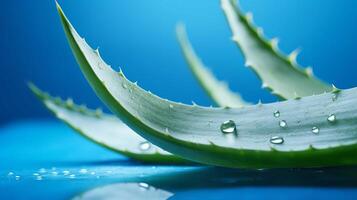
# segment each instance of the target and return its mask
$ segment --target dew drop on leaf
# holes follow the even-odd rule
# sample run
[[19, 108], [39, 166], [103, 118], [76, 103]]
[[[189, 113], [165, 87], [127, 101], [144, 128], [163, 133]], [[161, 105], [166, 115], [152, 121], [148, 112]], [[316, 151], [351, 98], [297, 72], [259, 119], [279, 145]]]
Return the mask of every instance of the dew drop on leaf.
[[222, 123], [220, 128], [222, 133], [226, 134], [231, 133], [236, 133], [236, 125], [234, 121], [233, 120], [229, 120], [227, 121], [226, 121]]
[[284, 139], [282, 137], [278, 136], [274, 136], [270, 138], [270, 143], [275, 144], [283, 144], [284, 143]]
[[327, 119], [328, 122], [333, 123], [336, 121], [336, 115], [334, 114], [330, 114]]
[[287, 127], [287, 122], [285, 120], [281, 120], [279, 123], [279, 125], [282, 129], [283, 128]]
[[277, 110], [276, 111], [275, 110], [273, 114], [275, 118], [281, 117], [280, 116], [280, 112], [281, 111]]
[[149, 142], [145, 141], [146, 142], [141, 142], [139, 145], [139, 149], [142, 151], [147, 151], [151, 148], [151, 144]]
[[138, 184], [139, 187], [145, 190], [148, 190], [150, 186], [149, 185], [149, 184], [142, 182]]
[[311, 129], [312, 133], [317, 134], [320, 132], [320, 131], [318, 127], [314, 127]]

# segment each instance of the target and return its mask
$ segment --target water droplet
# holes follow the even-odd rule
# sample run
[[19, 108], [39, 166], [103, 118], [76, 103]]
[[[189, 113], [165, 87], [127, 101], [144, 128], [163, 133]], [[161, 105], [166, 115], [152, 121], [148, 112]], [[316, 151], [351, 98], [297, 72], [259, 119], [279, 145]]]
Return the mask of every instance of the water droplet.
[[329, 121], [327, 122], [334, 123], [336, 120], [336, 115], [334, 114], [330, 114], [327, 119]]
[[279, 125], [282, 129], [283, 128], [287, 127], [287, 122], [285, 120], [281, 120], [279, 123]]
[[47, 172], [45, 168], [41, 168], [40, 170], [39, 168], [39, 173], [46, 173]]
[[311, 129], [312, 133], [317, 134], [320, 132], [320, 131], [318, 127], [314, 127]]
[[37, 173], [33, 173], [33, 176], [39, 176], [41, 174]]
[[122, 83], [122, 87], [125, 89], [129, 88], [128, 87], [126, 83]]
[[36, 176], [36, 178], [35, 179], [39, 181], [44, 179], [43, 178], [42, 176]]
[[337, 94], [333, 94], [332, 99], [332, 101], [336, 101], [338, 97], [338, 95]]
[[69, 172], [71, 171], [65, 170], [61, 172], [65, 175], [65, 176], [71, 173]]
[[89, 171], [86, 169], [81, 169], [80, 168], [79, 173], [84, 174], [85, 174]]
[[226, 121], [222, 123], [220, 128], [222, 133], [226, 134], [231, 133], [236, 133], [236, 125], [234, 121], [233, 120], [229, 120], [227, 121]]
[[147, 151], [151, 148], [151, 144], [149, 142], [145, 141], [146, 142], [141, 142], [139, 145], [139, 149], [142, 151]]
[[277, 110], [276, 111], [275, 110], [273, 114], [275, 118], [281, 117], [280, 116], [280, 112], [281, 111]]
[[6, 175], [11, 176], [15, 175], [14, 174], [14, 172], [10, 172]]
[[16, 177], [15, 175], [15, 180], [20, 180], [21, 177], [17, 175]]
[[58, 174], [58, 172], [56, 171], [54, 171], [50, 173], [54, 176], [57, 176]]
[[274, 136], [270, 138], [270, 142], [273, 144], [283, 144], [284, 143], [284, 139], [282, 137], [278, 136]]
[[145, 189], [143, 190], [148, 190], [150, 186], [149, 185], [149, 184], [142, 182], [138, 184], [140, 188]]
[[76, 178], [75, 174], [71, 174], [70, 176], [69, 174], [69, 178], [73, 179]]

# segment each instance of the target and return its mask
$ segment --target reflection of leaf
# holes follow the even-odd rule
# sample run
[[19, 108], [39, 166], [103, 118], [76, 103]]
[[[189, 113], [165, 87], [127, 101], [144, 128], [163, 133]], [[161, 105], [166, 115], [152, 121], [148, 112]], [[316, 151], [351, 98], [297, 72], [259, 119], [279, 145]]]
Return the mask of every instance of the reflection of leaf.
[[246, 66], [254, 70], [263, 83], [262, 87], [271, 90], [273, 94], [285, 99], [290, 99], [312, 95], [332, 91], [333, 87], [321, 81], [314, 77], [310, 67], [303, 71], [296, 61], [297, 51], [295, 51], [287, 57], [281, 53], [277, 47], [277, 40], [275, 39], [269, 42], [264, 39], [260, 30], [255, 28], [252, 24], [252, 17], [249, 13], [247, 16], [243, 15], [237, 6], [235, 0], [221, 0], [222, 7], [228, 21], [233, 34], [233, 39], [241, 49], [246, 59]]
[[116, 183], [118, 184], [113, 184], [105, 186], [95, 188], [77, 196], [72, 199], [74, 200], [131, 200], [165, 200], [171, 197], [173, 194], [167, 191], [155, 188], [145, 183]]
[[176, 30], [177, 36], [181, 49], [189, 67], [192, 72], [202, 87], [215, 103], [220, 106], [238, 107], [242, 107], [245, 105], [249, 104], [243, 100], [241, 96], [231, 91], [228, 87], [227, 83], [218, 80], [214, 75], [202, 62], [198, 57], [195, 52], [191, 45], [186, 33], [184, 25], [178, 25]]
[[[251, 168], [306, 167], [332, 166], [357, 164], [357, 159], [355, 155], [357, 148], [356, 122], [357, 118], [356, 106], [357, 96], [357, 88], [294, 100], [265, 105], [249, 106], [239, 109], [208, 108], [184, 105], [163, 99], [144, 90], [135, 84], [126, 79], [122, 72], [116, 72], [101, 59], [98, 52], [92, 49], [78, 34], [58, 6], [59, 12], [69, 43], [83, 73], [88, 81], [102, 101], [130, 127], [136, 132], [153, 143], [170, 152], [187, 159], [206, 164], [229, 167]], [[330, 123], [326, 118], [335, 112], [338, 120]], [[279, 117], [272, 115], [276, 110], [280, 111]], [[236, 123], [229, 121], [228, 125], [222, 122], [233, 119]], [[221, 134], [227, 133], [226, 129], [231, 130], [229, 134]]]
[[72, 100], [63, 101], [59, 98], [55, 98], [43, 92], [33, 84], [29, 84], [29, 86], [34, 93], [44, 104], [47, 108], [55, 114], [57, 118], [58, 118], [67, 124], [77, 132], [94, 142], [109, 149], [127, 156], [134, 159], [141, 161], [160, 163], [181, 163], [188, 162], [161, 149], [144, 140], [123, 123], [117, 118], [113, 116], [89, 109], [84, 106], [75, 105]]

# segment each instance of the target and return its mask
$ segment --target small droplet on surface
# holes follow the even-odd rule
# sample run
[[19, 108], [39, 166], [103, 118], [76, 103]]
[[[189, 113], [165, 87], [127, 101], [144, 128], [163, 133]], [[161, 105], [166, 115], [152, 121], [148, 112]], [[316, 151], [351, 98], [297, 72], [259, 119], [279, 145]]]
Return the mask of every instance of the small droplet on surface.
[[284, 139], [282, 137], [278, 136], [274, 136], [270, 138], [270, 143], [275, 144], [283, 144], [284, 143]]
[[43, 178], [42, 176], [36, 176], [36, 178], [35, 179], [39, 181], [44, 179]]
[[58, 174], [58, 172], [54, 171], [50, 173], [54, 176], [57, 176]]
[[62, 172], [65, 176], [69, 174], [71, 173], [67, 170], [65, 170]]
[[6, 175], [11, 176], [15, 175], [14, 174], [14, 172], [10, 172]]
[[142, 182], [138, 184], [140, 188], [145, 189], [143, 190], [148, 190], [150, 186], [149, 185], [149, 184]]
[[41, 174], [37, 173], [33, 173], [33, 176], [39, 176]]
[[318, 127], [314, 127], [311, 129], [312, 133], [317, 134], [320, 132], [320, 131]]
[[15, 175], [15, 180], [20, 180], [21, 177], [17, 175], [16, 177]]
[[39, 173], [46, 173], [47, 172], [45, 168], [41, 168], [40, 170], [39, 168]]
[[165, 129], [165, 133], [169, 133], [169, 130], [167, 126]]
[[233, 120], [229, 120], [227, 121], [226, 121], [222, 123], [220, 128], [222, 133], [227, 134], [232, 133], [236, 133], [236, 125], [234, 121]]
[[76, 176], [74, 174], [72, 174], [68, 176], [70, 177], [68, 178], [74, 179]]
[[282, 129], [283, 128], [287, 127], [287, 122], [285, 120], [281, 120], [279, 123], [279, 125]]
[[332, 123], [336, 122], [336, 115], [334, 114], [330, 114], [327, 119], [328, 122]]
[[142, 151], [147, 151], [151, 148], [151, 144], [149, 142], [145, 141], [146, 142], [141, 142], [139, 145], [139, 149]]
[[281, 111], [277, 110], [276, 111], [275, 110], [273, 114], [275, 118], [281, 117], [280, 116], [280, 112]]
[[85, 174], [89, 171], [86, 169], [81, 169], [80, 168], [79, 173], [84, 174]]

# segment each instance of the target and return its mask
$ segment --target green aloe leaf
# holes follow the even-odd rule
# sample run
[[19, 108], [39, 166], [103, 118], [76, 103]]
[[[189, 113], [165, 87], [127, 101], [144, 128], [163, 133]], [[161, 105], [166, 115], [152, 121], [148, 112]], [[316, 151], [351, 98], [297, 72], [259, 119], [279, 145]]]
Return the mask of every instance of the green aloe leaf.
[[102, 101], [133, 130], [149, 141], [165, 150], [190, 160], [206, 164], [219, 166], [249, 168], [306, 167], [348, 165], [357, 164], [357, 158], [354, 154], [357, 150], [357, 109], [355, 105], [357, 101], [357, 89], [351, 89], [293, 100], [263, 105], [249, 106], [242, 108], [229, 109], [225, 108], [206, 108], [195, 105], [191, 106], [177, 103], [163, 99], [144, 90], [135, 84], [126, 79], [123, 73], [115, 71], [101, 59], [98, 52], [92, 49], [78, 34], [58, 5], [60, 16], [68, 41], [83, 73], [90, 84]]
[[242, 107], [249, 104], [243, 100], [241, 96], [231, 91], [226, 83], [218, 80], [214, 75], [202, 62], [196, 54], [188, 38], [183, 24], [179, 24], [176, 30], [177, 36], [181, 49], [190, 69], [194, 75], [197, 79], [199, 83], [205, 91], [218, 106], [238, 107]]
[[188, 163], [188, 161], [171, 154], [148, 142], [134, 132], [117, 118], [111, 115], [102, 113], [101, 109], [91, 110], [83, 105], [75, 105], [72, 99], [64, 101], [60, 98], [51, 97], [49, 94], [42, 91], [33, 84], [30, 83], [29, 86], [32, 91], [57, 118], [61, 120], [78, 133], [90, 140], [106, 148], [124, 155], [139, 161], [161, 163]]
[[301, 68], [296, 61], [299, 50], [295, 50], [288, 56], [283, 55], [278, 48], [277, 39], [275, 38], [268, 42], [264, 37], [261, 28], [255, 28], [252, 21], [252, 14], [243, 15], [237, 6], [235, 0], [221, 0], [221, 5], [228, 21], [230, 27], [233, 34], [233, 40], [237, 43], [245, 57], [246, 61], [245, 65], [255, 71], [258, 76], [262, 81], [262, 87], [271, 90], [273, 94], [283, 99], [292, 99], [332, 91], [333, 87], [319, 80], [313, 76], [311, 67], [304, 69]]

